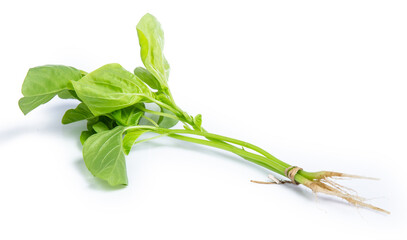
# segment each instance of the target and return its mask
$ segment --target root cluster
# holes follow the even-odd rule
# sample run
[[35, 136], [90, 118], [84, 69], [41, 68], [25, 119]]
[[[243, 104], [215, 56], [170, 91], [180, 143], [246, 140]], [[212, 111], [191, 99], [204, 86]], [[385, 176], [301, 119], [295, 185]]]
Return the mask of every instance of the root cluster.
[[[311, 189], [315, 193], [322, 193], [334, 196], [341, 198], [345, 200], [349, 203], [355, 206], [359, 207], [363, 207], [375, 210], [381, 212], [385, 213], [390, 214], [390, 212], [383, 209], [370, 204], [366, 203], [366, 199], [357, 195], [355, 191], [351, 189], [341, 185], [334, 181], [334, 179], [355, 178], [367, 178], [363, 177], [334, 172], [327, 172], [319, 179], [310, 180], [303, 183], [302, 184]], [[371, 177], [366, 179], [372, 179]]]

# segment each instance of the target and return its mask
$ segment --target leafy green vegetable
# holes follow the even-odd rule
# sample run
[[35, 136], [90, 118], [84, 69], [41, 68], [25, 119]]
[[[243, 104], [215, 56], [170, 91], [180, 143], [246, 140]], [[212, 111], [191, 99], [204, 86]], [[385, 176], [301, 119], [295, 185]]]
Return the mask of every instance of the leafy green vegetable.
[[80, 141], [82, 145], [83, 145], [88, 138], [94, 134], [95, 134], [95, 131], [82, 131], [80, 137]]
[[90, 172], [95, 176], [105, 180], [112, 185], [128, 185], [125, 158], [122, 146], [123, 146], [122, 139], [125, 128], [122, 126], [118, 126], [111, 130], [99, 132], [87, 138], [83, 146], [83, 155], [85, 163]]
[[24, 96], [36, 96], [59, 92], [66, 89], [68, 84], [71, 80], [76, 81], [83, 77], [80, 71], [72, 67], [65, 66], [59, 65], [44, 65], [46, 66], [34, 67], [29, 70], [22, 86], [22, 92]]
[[96, 132], [93, 127], [93, 125], [94, 125], [101, 121], [103, 122], [105, 120], [100, 118], [102, 118], [102, 115], [101, 117], [97, 117], [91, 118], [87, 120], [87, 131], [83, 131], [80, 136], [80, 139], [82, 146], [86, 140], [91, 136], [96, 133]]
[[90, 118], [87, 121], [87, 131], [84, 131], [81, 133], [80, 140], [82, 144], [83, 145], [86, 139], [98, 132], [99, 132], [112, 129], [116, 127], [117, 123], [113, 120], [110, 118], [106, 116], [100, 116], [96, 117]]
[[129, 129], [123, 139], [123, 149], [125, 154], [128, 155], [133, 145], [138, 138], [143, 134], [150, 131], [151, 130], [135, 129]]
[[138, 77], [124, 69], [121, 65], [114, 63], [112, 64], [108, 64], [94, 71], [83, 77], [80, 81], [72, 82], [74, 89], [79, 97], [88, 107], [95, 116], [101, 115], [136, 104], [141, 101], [152, 97], [152, 93], [148, 88]]
[[97, 133], [99, 133], [105, 131], [109, 131], [110, 129], [104, 122], [100, 121], [96, 123], [97, 124], [92, 125], [93, 130]]
[[167, 82], [169, 74], [170, 67], [166, 59], [163, 54], [164, 42], [164, 34], [160, 24], [157, 20], [153, 15], [147, 13], [147, 14], [143, 16], [137, 25], [137, 31], [139, 39], [139, 43], [141, 48], [141, 52], [140, 53], [142, 61], [147, 70], [158, 80], [160, 86], [155, 86], [158, 88], [152, 88], [161, 90], [167, 88]]
[[[64, 90], [60, 92], [56, 95], [62, 99], [78, 99], [78, 97], [75, 92], [76, 91], [70, 90]], [[70, 87], [70, 83], [68, 83], [69, 88]]]
[[202, 116], [203, 115], [199, 114], [198, 115], [197, 114], [193, 120], [195, 125], [200, 129], [202, 124]]
[[142, 67], [138, 67], [134, 70], [134, 74], [140, 79], [153, 89], [157, 89], [155, 90], [161, 89], [160, 83], [149, 71]]
[[[321, 192], [339, 197], [355, 205], [369, 208], [384, 212], [386, 211], [364, 202], [357, 195], [353, 195], [331, 180], [332, 177], [356, 177], [341, 173], [324, 171], [316, 172], [307, 172], [298, 167], [292, 166], [278, 159], [266, 151], [252, 144], [239, 140], [207, 132], [202, 126], [202, 117], [200, 113], [194, 117], [178, 107], [168, 87], [169, 65], [163, 54], [164, 40], [164, 35], [160, 24], [155, 17], [150, 14], [145, 14], [137, 25], [137, 30], [141, 51], [141, 58], [145, 67], [135, 67], [134, 74], [126, 70], [120, 65], [116, 63], [108, 64], [89, 73], [71, 67], [56, 65], [49, 65], [33, 68], [29, 70], [22, 87], [23, 98], [19, 100], [20, 109], [26, 114], [40, 105], [49, 101], [56, 95], [63, 99], [76, 99], [80, 101], [76, 108], [67, 110], [62, 119], [62, 123], [66, 124], [82, 120], [87, 120], [87, 130], [81, 133], [80, 140], [83, 145], [83, 156], [86, 166], [93, 175], [106, 181], [111, 185], [128, 185], [126, 168], [125, 155], [128, 155], [133, 145], [152, 140], [161, 137], [167, 137], [220, 149], [231, 152], [244, 159], [290, 179], [275, 182], [282, 183], [302, 184], [315, 192]], [[148, 131], [156, 136], [136, 141], [140, 136]], [[143, 125], [139, 122], [142, 117], [147, 120], [153, 125]], [[172, 129], [179, 121], [185, 129]], [[153, 104], [159, 107], [159, 111], [150, 109]]]
[[88, 107], [83, 103], [81, 103], [74, 109], [70, 109], [66, 111], [62, 119], [62, 123], [65, 124], [67, 124], [82, 120], [90, 119], [95, 117], [90, 111]]
[[161, 128], [171, 128], [175, 126], [179, 121], [174, 114], [170, 111], [164, 108], [161, 108], [161, 112], [170, 115], [171, 115], [175, 118], [171, 118], [166, 116], [160, 116], [160, 117], [157, 123]]
[[117, 110], [111, 113], [112, 118], [120, 125], [127, 126], [131, 126], [136, 125], [138, 124], [141, 117], [143, 116], [144, 112], [140, 111], [141, 110], [137, 107], [138, 105], [142, 106], [145, 104], [140, 103], [118, 110]]
[[118, 124], [115, 120], [107, 116], [99, 116], [99, 121], [104, 123], [109, 129], [112, 129], [119, 125]]
[[31, 111], [40, 105], [46, 103], [52, 99], [55, 95], [53, 94], [47, 94], [45, 95], [25, 97], [24, 97], [19, 100], [19, 106], [21, 110], [24, 114], [28, 114]]
[[87, 130], [91, 132], [94, 131], [93, 126], [95, 124], [100, 121], [104, 122], [103, 121], [102, 119], [101, 121], [102, 116], [98, 117], [96, 117], [88, 119], [87, 122]]
[[22, 93], [24, 97], [19, 100], [19, 104], [20, 108], [25, 115], [40, 105], [45, 103], [49, 101], [56, 95], [61, 92], [69, 88], [68, 82], [72, 81], [76, 81], [83, 77], [80, 71], [72, 67], [65, 66], [59, 65], [46, 65], [33, 68], [29, 70], [26, 76], [22, 86]]

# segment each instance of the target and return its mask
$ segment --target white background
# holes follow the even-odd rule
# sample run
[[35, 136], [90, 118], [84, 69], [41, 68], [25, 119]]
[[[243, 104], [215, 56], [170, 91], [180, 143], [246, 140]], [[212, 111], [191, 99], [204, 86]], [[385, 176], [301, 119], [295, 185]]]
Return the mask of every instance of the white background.
[[[407, 116], [406, 72], [407, 56], [407, 5], [405, 1], [201, 1], [1, 1], [0, 6], [1, 115], [0, 127], [0, 239], [314, 239], [404, 239], [406, 218]], [[191, 114], [202, 113], [205, 126], [209, 131], [244, 140], [263, 147], [282, 160], [310, 171], [329, 170], [382, 178], [378, 181], [359, 180], [342, 182], [355, 189], [371, 203], [391, 211], [391, 216], [353, 207], [340, 200], [320, 195], [316, 200], [310, 191], [302, 187], [253, 184], [250, 180], [266, 180], [269, 172], [227, 153], [168, 139], [137, 145], [127, 158], [129, 185], [124, 188], [112, 188], [92, 177], [83, 164], [79, 134], [86, 127], [84, 122], [63, 126], [59, 121], [66, 110], [75, 106], [77, 102], [55, 99], [24, 117], [17, 105], [23, 80], [29, 67], [47, 64], [64, 64], [91, 71], [107, 63], [118, 62], [131, 71], [141, 63], [135, 25], [146, 12], [153, 13], [162, 24], [166, 39], [165, 53], [171, 66], [170, 85], [178, 105]]]

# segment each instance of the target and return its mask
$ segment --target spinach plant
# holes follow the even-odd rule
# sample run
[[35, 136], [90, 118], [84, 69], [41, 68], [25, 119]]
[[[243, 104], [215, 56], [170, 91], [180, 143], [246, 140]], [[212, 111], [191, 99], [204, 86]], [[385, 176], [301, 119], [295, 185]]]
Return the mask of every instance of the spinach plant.
[[[286, 177], [291, 180], [278, 180], [273, 177], [275, 183], [285, 183], [300, 184], [311, 189], [315, 193], [319, 192], [339, 197], [356, 206], [361, 206], [384, 212], [386, 211], [367, 203], [361, 198], [335, 183], [332, 179], [336, 177], [359, 177], [341, 173], [328, 171], [308, 172], [300, 168], [281, 161], [263, 149], [247, 142], [208, 132], [202, 127], [202, 118], [200, 114], [193, 116], [183, 111], [175, 102], [168, 85], [170, 67], [163, 53], [164, 41], [164, 35], [160, 25], [156, 18], [150, 14], [145, 14], [137, 25], [137, 31], [141, 52], [141, 57], [144, 67], [136, 67], [133, 72], [129, 72], [119, 64], [113, 63], [105, 65], [89, 73], [69, 66], [53, 65], [34, 67], [29, 70], [22, 86], [23, 97], [19, 100], [19, 105], [22, 112], [26, 114], [42, 104], [46, 103], [56, 96], [65, 99], [76, 99], [80, 102], [76, 108], [67, 110], [62, 119], [63, 125], [78, 121], [87, 121], [87, 129], [81, 133], [80, 140], [83, 145], [83, 159], [90, 172], [95, 176], [106, 181], [111, 185], [128, 185], [125, 156], [129, 153], [132, 146], [140, 142], [149, 141], [159, 137], [168, 137], [225, 150], [233, 153], [245, 159]], [[145, 139], [137, 141], [141, 135], [147, 132], [156, 133], [155, 137]], [[155, 104], [159, 110], [152, 110], [145, 106]], [[178, 123], [183, 124], [183, 129], [172, 129]], [[157, 115], [156, 120], [147, 117], [152, 115]], [[150, 124], [140, 124], [142, 120]]]

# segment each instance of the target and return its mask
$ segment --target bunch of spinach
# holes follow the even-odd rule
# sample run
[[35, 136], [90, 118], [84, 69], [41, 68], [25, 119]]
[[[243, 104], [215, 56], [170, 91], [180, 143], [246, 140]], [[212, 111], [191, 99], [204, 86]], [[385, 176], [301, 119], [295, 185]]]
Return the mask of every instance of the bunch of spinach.
[[[83, 120], [87, 120], [87, 129], [81, 133], [80, 140], [83, 145], [83, 156], [86, 166], [93, 175], [106, 181], [111, 185], [128, 185], [125, 157], [130, 151], [134, 144], [164, 136], [230, 151], [247, 160], [290, 178], [291, 181], [276, 181], [276, 183], [290, 182], [297, 184], [302, 184], [315, 192], [320, 192], [340, 197], [355, 205], [368, 207], [381, 211], [385, 211], [368, 204], [358, 197], [347, 192], [328, 179], [334, 177], [352, 176], [335, 172], [322, 171], [318, 172], [308, 172], [281, 161], [264, 150], [247, 142], [207, 132], [202, 126], [202, 118], [200, 114], [192, 116], [181, 110], [176, 104], [168, 86], [168, 80], [170, 69], [169, 65], [163, 54], [164, 36], [160, 24], [155, 17], [150, 14], [145, 14], [137, 25], [137, 30], [141, 52], [141, 57], [144, 67], [136, 67], [132, 74], [117, 63], [107, 64], [89, 73], [72, 67], [59, 65], [50, 65], [35, 67], [29, 70], [22, 86], [23, 97], [19, 100], [19, 107], [25, 115], [42, 104], [46, 103], [56, 96], [65, 99], [76, 99], [80, 102], [75, 109], [67, 110], [62, 119], [63, 125]], [[156, 137], [136, 141], [140, 136], [147, 132], [156, 133]], [[148, 109], [146, 104], [155, 104], [159, 110]], [[179, 122], [183, 124], [183, 129], [171, 129]], [[158, 121], [148, 117], [146, 113], [158, 116]], [[151, 124], [139, 124], [142, 117]]]

